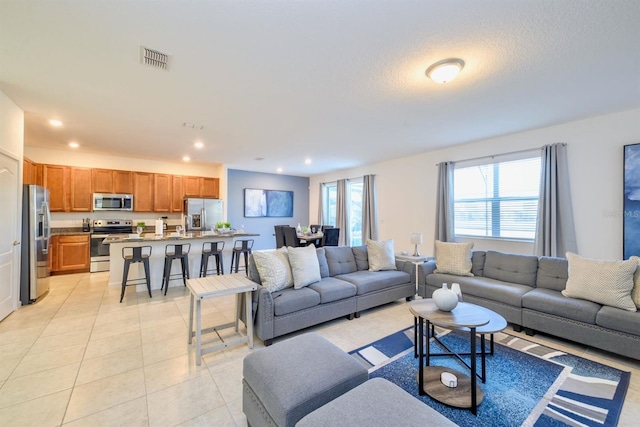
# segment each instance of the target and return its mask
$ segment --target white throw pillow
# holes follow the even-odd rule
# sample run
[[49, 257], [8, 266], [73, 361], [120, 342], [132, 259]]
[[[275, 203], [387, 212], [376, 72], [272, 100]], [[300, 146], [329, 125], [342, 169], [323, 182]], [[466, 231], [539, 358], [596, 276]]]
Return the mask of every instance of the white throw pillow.
[[253, 252], [253, 258], [261, 280], [261, 284], [271, 292], [275, 292], [293, 286], [293, 278], [286, 248], [283, 247], [276, 250], [262, 251], [257, 251]]
[[293, 277], [294, 289], [299, 289], [321, 280], [320, 268], [315, 246], [312, 244], [305, 247], [288, 247], [288, 251], [289, 261]]
[[631, 297], [631, 293], [634, 283], [633, 278], [639, 262], [634, 259], [623, 261], [605, 261], [585, 258], [567, 251], [568, 267], [568, 277], [566, 287], [562, 292], [563, 296], [583, 299], [609, 306], [631, 311], [638, 310]]
[[455, 243], [443, 242], [435, 240], [436, 258], [436, 266], [435, 273], [440, 273], [467, 276], [475, 276], [471, 273], [472, 265], [472, 251], [474, 244], [473, 242], [465, 243]]
[[366, 244], [368, 256], [369, 271], [396, 270], [394, 247], [394, 243], [393, 239], [382, 241], [376, 241], [368, 239]]
[[635, 304], [637, 308], [640, 308], [640, 257], [636, 256], [633, 256], [629, 258], [637, 261], [639, 265], [636, 269], [633, 280], [634, 284], [633, 288], [631, 292], [631, 297]]

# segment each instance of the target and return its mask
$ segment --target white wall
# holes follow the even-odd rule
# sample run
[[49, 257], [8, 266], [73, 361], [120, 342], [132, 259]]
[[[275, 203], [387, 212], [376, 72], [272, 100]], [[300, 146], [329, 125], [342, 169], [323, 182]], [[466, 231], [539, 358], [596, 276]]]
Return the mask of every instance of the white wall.
[[[437, 177], [437, 163], [444, 161], [456, 161], [535, 148], [558, 142], [567, 143], [574, 213], [579, 253], [585, 256], [607, 259], [618, 259], [622, 257], [623, 145], [640, 143], [640, 109], [626, 111], [481, 141], [424, 153], [419, 155], [386, 161], [357, 168], [311, 177], [310, 182], [310, 222], [315, 222], [318, 205], [319, 183], [371, 174], [376, 174], [381, 239], [394, 238], [396, 250], [410, 250], [409, 233], [413, 231], [422, 232], [424, 237], [420, 253], [432, 255], [435, 226], [435, 208]], [[475, 243], [475, 249], [493, 249], [518, 253], [532, 253], [532, 245], [528, 244], [477, 239]]]
[[24, 114], [22, 110], [7, 97], [4, 93], [0, 92], [0, 148], [4, 153], [22, 161], [23, 156]]

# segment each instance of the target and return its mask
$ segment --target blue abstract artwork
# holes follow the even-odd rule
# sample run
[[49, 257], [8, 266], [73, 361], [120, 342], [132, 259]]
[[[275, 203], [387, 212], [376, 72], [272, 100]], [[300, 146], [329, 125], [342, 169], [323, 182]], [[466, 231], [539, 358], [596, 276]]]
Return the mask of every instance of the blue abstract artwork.
[[627, 259], [631, 256], [635, 255], [640, 256], [640, 144], [624, 145], [624, 184], [623, 229], [623, 258]]
[[245, 194], [244, 217], [293, 217], [293, 191], [253, 189], [244, 189]]

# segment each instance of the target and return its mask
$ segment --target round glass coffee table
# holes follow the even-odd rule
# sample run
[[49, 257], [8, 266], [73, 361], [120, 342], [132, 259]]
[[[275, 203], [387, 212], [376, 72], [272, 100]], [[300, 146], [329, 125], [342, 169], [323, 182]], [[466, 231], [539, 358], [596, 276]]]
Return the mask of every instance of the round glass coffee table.
[[[426, 394], [434, 399], [451, 406], [462, 408], [469, 408], [474, 415], [477, 413], [477, 406], [483, 399], [482, 389], [477, 384], [477, 377], [481, 378], [484, 383], [486, 379], [486, 357], [485, 334], [491, 334], [491, 350], [489, 354], [493, 354], [493, 334], [503, 330], [507, 324], [505, 319], [497, 313], [475, 304], [460, 302], [451, 312], [439, 311], [432, 299], [423, 299], [410, 302], [409, 308], [414, 317], [415, 356], [419, 358], [418, 387], [420, 396]], [[456, 353], [452, 351], [440, 340], [434, 335], [434, 326], [456, 331], [469, 332], [470, 349], [469, 353]], [[471, 371], [468, 375], [452, 369], [438, 366], [430, 366], [430, 358], [438, 356], [455, 356]], [[431, 353], [429, 346], [424, 343], [424, 329], [425, 323], [435, 341], [447, 351], [440, 353]], [[446, 387], [440, 380], [441, 373], [447, 371], [457, 376], [457, 387]], [[480, 352], [482, 375], [477, 375], [477, 334], [480, 334], [481, 342]], [[461, 356], [470, 356], [470, 364], [463, 360]]]

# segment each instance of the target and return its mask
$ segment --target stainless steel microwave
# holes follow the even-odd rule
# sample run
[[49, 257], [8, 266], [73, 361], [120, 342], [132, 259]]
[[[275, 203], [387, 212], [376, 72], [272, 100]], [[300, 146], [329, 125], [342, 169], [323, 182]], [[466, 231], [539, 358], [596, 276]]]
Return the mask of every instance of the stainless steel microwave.
[[129, 194], [113, 194], [93, 193], [93, 210], [96, 211], [104, 210], [119, 211], [133, 211], [133, 195]]

